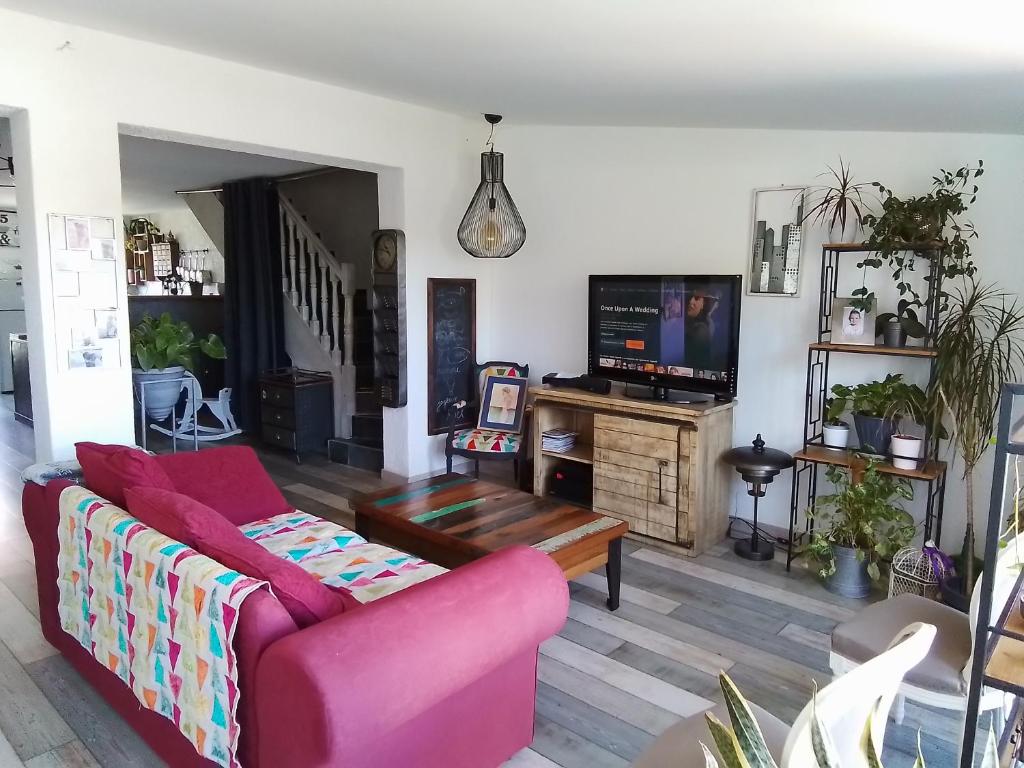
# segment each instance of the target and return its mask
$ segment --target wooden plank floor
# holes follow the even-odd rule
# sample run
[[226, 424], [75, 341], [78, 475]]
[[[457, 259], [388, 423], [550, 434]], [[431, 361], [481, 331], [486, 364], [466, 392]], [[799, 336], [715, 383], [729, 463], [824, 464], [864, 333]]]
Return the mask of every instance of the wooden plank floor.
[[[694, 560], [625, 542], [623, 553], [621, 608], [612, 614], [606, 610], [604, 572], [590, 573], [572, 582], [570, 617], [559, 636], [544, 644], [540, 660], [535, 741], [507, 764], [516, 768], [628, 766], [665, 728], [721, 699], [716, 673], [726, 668], [748, 698], [789, 722], [809, 698], [813, 681], [828, 682], [828, 634], [836, 622], [858, 610], [859, 602], [834, 598], [807, 572], [786, 573], [779, 563], [756, 565], [734, 558], [727, 543]], [[31, 461], [31, 433], [13, 422], [7, 405], [0, 415], [0, 768], [156, 766], [161, 761], [39, 635], [31, 549], [20, 518], [18, 472]], [[351, 499], [358, 493], [382, 487], [375, 475], [313, 459], [299, 466], [283, 454], [261, 451], [264, 462], [291, 502], [303, 510], [352, 525]], [[905, 725], [889, 725], [886, 740], [886, 768], [910, 767], [918, 727], [929, 767], [952, 766], [957, 720], [949, 713], [908, 705]], [[500, 467], [488, 477], [510, 481]]]

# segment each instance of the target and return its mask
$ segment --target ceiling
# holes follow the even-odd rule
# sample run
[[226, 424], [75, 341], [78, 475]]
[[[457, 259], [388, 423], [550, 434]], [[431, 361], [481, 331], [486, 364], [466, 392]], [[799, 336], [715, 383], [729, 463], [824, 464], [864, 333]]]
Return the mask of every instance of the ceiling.
[[225, 181], [257, 176], [278, 176], [314, 169], [320, 166], [270, 157], [172, 142], [121, 135], [120, 140], [123, 212], [127, 215], [139, 215], [184, 207], [182, 196], [176, 194], [177, 190], [200, 189], [217, 187]]
[[1019, 41], [1024, 22], [1024, 4], [1016, 0], [865, 0], [842, 3], [826, 0], [521, 0], [496, 4], [470, 0], [295, 0], [177, 0], [163, 4], [131, 0], [0, 0], [2, 6], [465, 114], [498, 111], [517, 123], [876, 129], [1024, 133], [1024, 48]]

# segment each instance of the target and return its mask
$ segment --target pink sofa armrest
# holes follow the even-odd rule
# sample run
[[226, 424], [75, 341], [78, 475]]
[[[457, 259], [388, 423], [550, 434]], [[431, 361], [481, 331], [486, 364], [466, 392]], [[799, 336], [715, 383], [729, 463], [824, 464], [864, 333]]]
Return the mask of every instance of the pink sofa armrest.
[[532, 650], [561, 629], [568, 611], [568, 589], [562, 570], [545, 554], [524, 546], [510, 547], [465, 566], [283, 638], [270, 647], [259, 661], [256, 688], [262, 757], [277, 765], [327, 766], [360, 744], [370, 744], [507, 662]]

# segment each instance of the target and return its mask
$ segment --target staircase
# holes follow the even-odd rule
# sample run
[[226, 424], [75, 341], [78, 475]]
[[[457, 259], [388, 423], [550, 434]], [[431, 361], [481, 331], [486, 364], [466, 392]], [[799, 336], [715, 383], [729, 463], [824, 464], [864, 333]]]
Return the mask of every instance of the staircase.
[[369, 310], [366, 290], [357, 290], [354, 297], [354, 348], [353, 357], [355, 365], [355, 408], [351, 420], [351, 437], [329, 440], [329, 457], [334, 461], [378, 473], [383, 468], [383, 422], [382, 407], [377, 403], [374, 388], [372, 319]]
[[355, 290], [351, 265], [340, 261], [326, 246], [288, 199], [278, 194], [282, 279], [282, 289], [286, 299], [284, 308], [286, 350], [297, 367], [330, 371], [334, 381], [334, 435], [343, 438], [352, 438], [353, 420], [356, 404], [357, 371], [355, 361]]

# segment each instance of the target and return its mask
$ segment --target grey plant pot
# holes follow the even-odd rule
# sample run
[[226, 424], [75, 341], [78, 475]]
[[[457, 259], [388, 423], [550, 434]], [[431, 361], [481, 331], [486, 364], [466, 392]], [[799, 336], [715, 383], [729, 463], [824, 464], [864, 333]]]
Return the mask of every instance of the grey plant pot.
[[170, 416], [179, 399], [181, 388], [181, 379], [186, 369], [182, 366], [174, 366], [168, 368], [156, 370], [144, 371], [140, 369], [133, 369], [133, 379], [135, 383], [136, 395], [142, 403], [144, 386], [144, 399], [147, 417], [160, 422]]
[[830, 591], [845, 597], [860, 598], [867, 596], [871, 588], [871, 581], [867, 571], [867, 559], [858, 560], [857, 549], [834, 545], [832, 547], [836, 570], [826, 581], [826, 588]]
[[906, 346], [907, 335], [898, 319], [887, 321], [883, 327], [883, 340], [884, 346], [900, 348]]
[[861, 450], [880, 455], [888, 455], [892, 435], [897, 431], [898, 424], [894, 419], [874, 417], [859, 413], [854, 413], [854, 420], [860, 444]]

